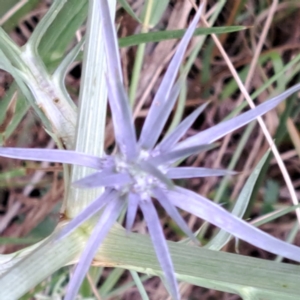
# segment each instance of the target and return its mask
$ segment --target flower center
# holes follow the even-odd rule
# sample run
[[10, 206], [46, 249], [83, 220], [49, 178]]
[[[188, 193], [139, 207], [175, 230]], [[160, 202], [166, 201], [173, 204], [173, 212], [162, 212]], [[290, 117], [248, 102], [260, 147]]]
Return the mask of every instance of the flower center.
[[132, 183], [131, 183], [126, 186], [122, 186], [121, 189], [122, 193], [126, 193], [131, 192], [136, 193], [140, 195], [142, 199], [146, 199], [151, 196], [151, 191], [156, 184], [158, 184], [158, 179], [153, 176], [142, 169], [139, 164], [139, 160], [143, 160], [149, 156], [144, 155], [137, 160], [133, 162], [129, 162], [122, 157], [118, 156], [115, 157], [115, 161], [116, 171], [129, 174], [132, 179]]

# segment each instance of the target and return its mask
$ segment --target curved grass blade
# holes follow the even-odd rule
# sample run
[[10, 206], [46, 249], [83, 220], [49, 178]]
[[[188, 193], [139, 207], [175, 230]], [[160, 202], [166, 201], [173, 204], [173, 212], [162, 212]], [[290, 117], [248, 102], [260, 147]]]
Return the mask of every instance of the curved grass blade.
[[298, 262], [300, 262], [300, 248], [296, 246], [287, 243], [275, 238], [242, 220], [223, 209], [222, 207], [200, 195], [186, 189], [177, 187], [173, 190], [169, 190], [167, 193], [169, 199], [174, 205], [199, 217], [216, 226], [228, 232], [238, 238], [258, 247], [274, 254], [282, 256]]
[[85, 37], [83, 37], [70, 51], [64, 58], [54, 72], [52, 76], [54, 78], [58, 81], [61, 88], [63, 91], [63, 88], [66, 89], [64, 82], [68, 69], [72, 63], [76, 60], [77, 56], [85, 42]]
[[[70, 48], [70, 44], [74, 40], [76, 32], [85, 23], [86, 19], [91, 17], [88, 12], [89, 1], [85, 0], [80, 1], [74, 0], [69, 0], [67, 1], [63, 1], [64, 5], [59, 12], [49, 27], [43, 35], [38, 47], [38, 51], [47, 68], [50, 73], [52, 73], [60, 63], [68, 52]], [[79, 55], [80, 56], [84, 54], [81, 51]], [[60, 0], [56, 1], [59, 2], [63, 2]]]
[[21, 56], [21, 50], [5, 31], [4, 31], [2, 27], [0, 25], [0, 49], [3, 54], [2, 54], [9, 62], [12, 65], [16, 68], [20, 70], [26, 70], [26, 66], [24, 62], [22, 60], [20, 56]]
[[216, 125], [197, 134], [191, 137], [180, 143], [175, 146], [175, 149], [181, 149], [198, 145], [200, 143], [211, 143], [215, 141], [229, 133], [247, 124], [258, 117], [264, 114], [275, 107], [284, 100], [291, 95], [296, 92], [300, 90], [300, 84], [297, 84], [283, 93], [259, 105], [255, 108], [248, 111], [238, 116], [226, 121]]
[[[159, 115], [165, 106], [165, 103], [169, 97], [170, 93], [179, 69], [180, 65], [189, 42], [193, 34], [201, 15], [203, 7], [203, 3], [199, 8], [198, 11], [189, 27], [180, 43], [176, 52], [170, 63], [153, 101], [143, 126], [139, 142], [140, 146], [146, 149], [151, 149], [154, 145], [152, 140], [148, 141], [148, 138], [153, 130], [157, 125], [153, 122], [156, 120], [155, 116]], [[159, 103], [161, 105], [156, 105]]]
[[34, 49], [35, 54], [38, 54], [37, 50], [40, 42], [45, 33], [56, 17], [65, 4], [65, 1], [55, 0], [46, 14], [38, 24], [35, 28], [29, 39], [27, 43], [31, 45]]
[[161, 227], [159, 218], [151, 200], [149, 198], [148, 201], [140, 201], [140, 207], [143, 213], [145, 220], [147, 224], [150, 235], [157, 257], [165, 276], [166, 281], [168, 285], [171, 295], [174, 300], [179, 300], [180, 298], [176, 279], [174, 269], [165, 238]]
[[158, 144], [157, 149], [162, 153], [169, 151], [173, 148], [173, 147], [183, 136], [192, 125], [200, 114], [203, 112], [206, 107], [207, 107], [208, 103], [205, 103], [199, 107], [195, 110], [186, 118], [168, 135]]
[[4, 147], [0, 147], [0, 156], [11, 158], [27, 160], [40, 161], [55, 162], [60, 163], [73, 164], [77, 165], [84, 166], [96, 169], [101, 169], [104, 165], [106, 163], [106, 159], [102, 159], [93, 155], [89, 155], [75, 151], [68, 150], [44, 149], [14, 148]]

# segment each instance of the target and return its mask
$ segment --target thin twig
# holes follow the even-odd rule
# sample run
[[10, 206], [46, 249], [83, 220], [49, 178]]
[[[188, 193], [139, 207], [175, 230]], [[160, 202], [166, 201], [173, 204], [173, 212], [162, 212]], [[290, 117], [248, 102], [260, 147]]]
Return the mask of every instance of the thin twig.
[[[262, 118], [258, 116], [257, 120], [268, 142], [276, 160], [281, 171], [285, 181], [291, 197], [292, 201], [294, 205], [298, 205], [299, 202], [290, 177], [286, 168], [282, 160], [275, 144]], [[212, 37], [224, 59], [226, 61], [229, 68], [239, 87], [249, 105], [252, 109], [256, 107], [250, 96], [239, 76], [231, 61], [220, 42], [215, 34], [211, 34]], [[297, 219], [300, 224], [300, 211], [299, 207], [296, 211]], [[204, 16], [202, 20], [206, 27], [210, 27], [209, 26]]]
[[97, 289], [88, 271], [87, 275], [87, 279], [93, 292], [93, 293], [97, 300], [101, 300], [101, 298], [100, 294], [99, 294]]

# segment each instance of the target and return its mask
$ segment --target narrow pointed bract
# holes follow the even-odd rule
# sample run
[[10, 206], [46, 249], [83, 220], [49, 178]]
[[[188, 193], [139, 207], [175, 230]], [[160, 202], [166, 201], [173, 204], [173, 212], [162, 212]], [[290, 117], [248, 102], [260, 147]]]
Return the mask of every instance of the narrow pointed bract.
[[169, 97], [170, 92], [174, 83], [182, 60], [187, 47], [192, 37], [201, 16], [204, 4], [202, 3], [197, 12], [192, 22], [187, 30], [178, 47], [176, 52], [173, 57], [157, 92], [154, 98], [143, 127], [139, 142], [142, 148], [147, 149], [154, 148], [153, 140], [151, 140], [151, 144], [148, 140], [148, 137], [155, 126], [155, 116], [159, 115], [165, 103]]
[[109, 99], [117, 146], [117, 153], [101, 158], [72, 151], [60, 150], [0, 148], [0, 156], [38, 161], [48, 161], [80, 165], [93, 168], [96, 172], [73, 183], [76, 188], [92, 188], [104, 186], [104, 193], [97, 198], [57, 233], [53, 237], [49, 242], [55, 242], [65, 237], [81, 226], [86, 230], [90, 224], [88, 221], [93, 218], [91, 225], [97, 222], [70, 282], [65, 300], [75, 299], [83, 279], [95, 255], [109, 230], [117, 219], [123, 208], [127, 204], [126, 231], [131, 231], [138, 208], [142, 210], [166, 283], [173, 299], [180, 299], [175, 273], [161, 225], [151, 197], [155, 198], [186, 234], [196, 242], [194, 235], [177, 210], [179, 208], [195, 215], [243, 240], [268, 251], [300, 262], [300, 248], [274, 238], [228, 212], [219, 205], [214, 203], [202, 196], [175, 185], [172, 179], [228, 175], [235, 175], [233, 171], [193, 167], [175, 167], [171, 165], [192, 155], [215, 148], [213, 142], [269, 111], [293, 93], [300, 90], [300, 83], [280, 95], [238, 116], [203, 131], [183, 141], [179, 142], [207, 105], [203, 104], [178, 125], [174, 130], [157, 145], [155, 144], [160, 136], [179, 92], [180, 80], [173, 86], [185, 51], [199, 20], [203, 3], [185, 34], [173, 58], [155, 97], [143, 127], [139, 143], [137, 143], [128, 97], [124, 89], [116, 34], [108, 5], [108, 0], [99, 0], [98, 6], [103, 28], [107, 60], [107, 80]]
[[176, 168], [170, 168], [168, 169], [166, 174], [168, 177], [172, 179], [187, 178], [204, 177], [217, 176], [236, 175], [238, 173], [230, 170], [213, 169], [209, 168], [193, 167], [178, 167]]
[[126, 217], [126, 230], [128, 234], [131, 230], [133, 226], [137, 211], [140, 198], [137, 194], [133, 193], [130, 193], [128, 196], [128, 205]]
[[174, 183], [157, 168], [151, 162], [145, 161], [141, 161], [140, 164], [141, 169], [150, 174], [154, 177], [159, 180], [167, 186], [167, 187], [172, 188]]
[[154, 248], [163, 271], [173, 299], [175, 300], [180, 298], [174, 270], [171, 258], [169, 253], [168, 248], [156, 211], [151, 199], [140, 201], [140, 206], [147, 224], [148, 229], [154, 246]]
[[188, 226], [175, 207], [169, 200], [164, 192], [161, 188], [158, 187], [152, 190], [154, 196], [159, 202], [168, 214], [177, 224], [184, 233], [192, 240], [197, 244], [199, 244], [193, 233], [189, 228]]
[[106, 160], [92, 155], [88, 155], [80, 152], [72, 151], [45, 149], [16, 148], [0, 147], [0, 156], [11, 158], [27, 160], [38, 161], [42, 161], [62, 163], [78, 165], [84, 166], [96, 169], [101, 169]]
[[172, 89], [168, 98], [164, 103], [159, 103], [161, 102], [156, 103], [156, 106], [159, 106], [159, 110], [158, 110], [157, 114], [148, 115], [147, 118], [148, 120], [151, 116], [154, 120], [150, 120], [154, 127], [153, 126], [152, 130], [147, 133], [147, 138], [146, 140], [141, 146], [146, 149], [150, 149], [153, 148], [157, 141], [162, 131], [171, 112], [174, 106], [175, 102], [179, 95], [182, 86], [184, 82], [185, 76], [182, 76]]
[[167, 192], [168, 197], [173, 204], [174, 205], [189, 212], [230, 233], [236, 237], [267, 251], [293, 260], [299, 262], [300, 262], [300, 248], [277, 239], [264, 232], [233, 215], [217, 204], [209, 200], [204, 197], [186, 189], [178, 187]]
[[57, 234], [56, 234], [54, 239], [55, 241], [63, 239], [63, 238], [71, 233], [85, 222], [96, 214], [108, 203], [117, 197], [117, 192], [111, 189], [106, 189], [102, 195], [101, 195], [97, 198], [90, 204], [78, 215], [74, 218]]
[[120, 150], [124, 155], [130, 159], [136, 158], [137, 153], [136, 136], [133, 128], [133, 124], [130, 111], [127, 103], [129, 102], [128, 97], [125, 96], [124, 91], [119, 80], [112, 74], [107, 76], [108, 92], [109, 102], [111, 109], [112, 113], [112, 117], [114, 125], [115, 136], [118, 146]]
[[204, 103], [206, 104], [203, 104], [194, 111], [186, 118], [168, 135], [160, 142], [156, 148], [162, 153], [169, 152], [173, 147], [183, 136], [192, 125], [200, 114], [203, 112], [206, 107], [207, 107], [208, 103]]
[[107, 187], [113, 187], [127, 184], [131, 182], [131, 179], [129, 175], [125, 173], [121, 173], [117, 174], [111, 170], [108, 169], [103, 171], [94, 173], [79, 180], [73, 183], [74, 187], [85, 188], [93, 188], [106, 186]]
[[85, 249], [82, 254], [79, 262], [75, 269], [74, 275], [73, 276], [68, 287], [67, 293], [64, 299], [67, 300], [71, 300], [75, 299], [78, 292], [81, 284], [87, 272], [90, 267], [91, 263], [101, 244], [105, 238], [108, 232], [113, 225], [116, 221], [123, 208], [124, 204], [124, 200], [118, 197], [108, 203], [105, 208], [88, 241]]
[[300, 84], [298, 84], [279, 95], [270, 99], [253, 109], [251, 109], [244, 113], [231, 119], [218, 124], [195, 135], [178, 144], [175, 147], [175, 149], [183, 149], [188, 147], [192, 147], [201, 143], [211, 143], [215, 141], [229, 133], [247, 124], [274, 108], [283, 101], [290, 96], [296, 92], [300, 90]]
[[109, 103], [111, 107], [113, 123], [114, 123], [114, 131], [118, 145], [123, 154], [130, 159], [135, 158], [137, 153], [135, 132], [133, 124], [133, 121], [130, 110], [128, 97], [123, 87], [123, 83], [118, 46], [117, 38], [113, 22], [111, 17], [107, 0], [99, 0], [100, 4], [99, 11], [103, 26], [104, 43], [106, 51], [107, 65], [107, 79], [108, 85]]
[[190, 147], [177, 150], [174, 150], [166, 153], [160, 154], [148, 160], [153, 164], [158, 165], [169, 163], [172, 163], [178, 160], [187, 158], [187, 157], [192, 155], [194, 154], [198, 154], [202, 152], [210, 150], [216, 147], [218, 145], [212, 144], [201, 144], [199, 145]]

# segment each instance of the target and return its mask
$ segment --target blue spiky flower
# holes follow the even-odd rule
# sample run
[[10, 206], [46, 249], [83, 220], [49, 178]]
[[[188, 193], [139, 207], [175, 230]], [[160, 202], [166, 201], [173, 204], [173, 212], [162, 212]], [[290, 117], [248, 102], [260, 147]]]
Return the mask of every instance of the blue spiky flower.
[[213, 142], [246, 124], [270, 110], [293, 93], [300, 89], [300, 85], [295, 86], [282, 94], [234, 118], [199, 133], [183, 141], [180, 141], [186, 132], [207, 105], [200, 106], [157, 144], [159, 138], [180, 91], [184, 76], [175, 82], [179, 67], [185, 51], [199, 20], [203, 7], [201, 6], [180, 43], [153, 101], [138, 140], [137, 140], [128, 98], [124, 89], [114, 23], [110, 16], [107, 0], [101, 0], [99, 7], [102, 22], [107, 62], [107, 77], [108, 95], [114, 127], [116, 142], [118, 150], [115, 154], [101, 158], [72, 151], [33, 149], [0, 148], [0, 155], [22, 159], [48, 161], [80, 165], [96, 169], [94, 173], [73, 183], [75, 187], [82, 188], [104, 187], [104, 192], [63, 228], [55, 238], [61, 239], [72, 232], [90, 218], [102, 212], [76, 268], [68, 289], [66, 300], [74, 299], [82, 281], [100, 245], [125, 206], [127, 207], [126, 228], [129, 233], [133, 225], [138, 208], [142, 211], [170, 293], [175, 300], [180, 298], [172, 262], [156, 210], [153, 203], [153, 199], [157, 200], [166, 211], [189, 237], [197, 243], [192, 233], [178, 211], [178, 207], [219, 227], [237, 237], [270, 252], [278, 254], [300, 262], [300, 249], [276, 239], [243, 221], [204, 197], [174, 184], [173, 179], [228, 175], [233, 172], [195, 167], [176, 167], [175, 163], [191, 155], [208, 150], [215, 146]]

